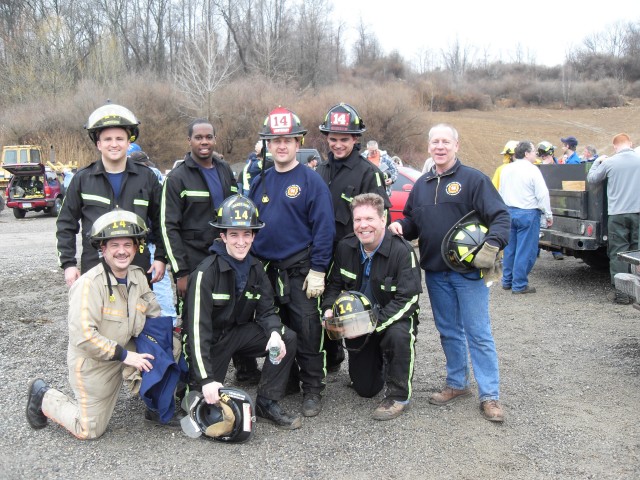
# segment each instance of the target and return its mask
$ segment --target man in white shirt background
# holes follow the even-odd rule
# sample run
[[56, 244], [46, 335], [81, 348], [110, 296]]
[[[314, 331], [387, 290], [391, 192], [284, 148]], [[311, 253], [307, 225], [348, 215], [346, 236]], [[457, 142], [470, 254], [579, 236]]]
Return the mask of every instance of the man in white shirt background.
[[536, 160], [536, 149], [531, 141], [520, 141], [516, 147], [514, 155], [515, 159], [512, 163], [505, 165], [500, 175], [499, 192], [508, 208], [511, 217], [510, 240], [504, 250], [502, 287], [506, 290], [511, 289], [513, 294], [535, 293], [536, 289], [528, 285], [528, 275], [536, 261], [540, 228], [542, 221], [547, 228], [553, 223], [548, 189], [540, 171], [534, 164]]

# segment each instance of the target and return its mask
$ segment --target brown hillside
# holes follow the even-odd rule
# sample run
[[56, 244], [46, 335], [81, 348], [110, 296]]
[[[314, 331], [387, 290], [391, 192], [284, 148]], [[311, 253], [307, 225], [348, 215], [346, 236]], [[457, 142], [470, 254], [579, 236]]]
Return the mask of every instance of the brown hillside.
[[461, 146], [459, 156], [463, 162], [478, 168], [490, 176], [502, 161], [501, 151], [507, 140], [532, 140], [535, 144], [545, 139], [557, 147], [556, 152], [562, 154], [560, 137], [572, 135], [579, 139], [578, 151], [580, 155], [584, 146], [590, 144], [596, 146], [598, 153], [613, 154], [611, 140], [614, 135], [623, 131], [628, 133], [636, 145], [640, 145], [640, 106], [630, 105], [625, 107], [579, 110], [566, 110], [519, 108], [489, 111], [470, 110], [455, 112], [438, 112], [429, 114], [428, 120], [431, 125], [442, 122], [450, 123], [459, 130]]

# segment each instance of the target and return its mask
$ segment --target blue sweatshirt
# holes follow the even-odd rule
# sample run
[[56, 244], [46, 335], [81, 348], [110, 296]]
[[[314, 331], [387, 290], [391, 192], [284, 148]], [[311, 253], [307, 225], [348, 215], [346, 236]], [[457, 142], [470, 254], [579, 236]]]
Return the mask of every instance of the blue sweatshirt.
[[310, 260], [312, 269], [321, 272], [327, 271], [332, 255], [335, 232], [335, 221], [330, 191], [320, 175], [304, 165], [299, 164], [287, 172], [277, 172], [275, 168], [267, 170], [263, 178], [259, 176], [252, 184], [249, 196], [257, 206], [260, 220], [265, 223], [265, 227], [258, 231], [252, 247], [252, 252], [259, 257], [271, 261], [282, 261], [311, 246]]

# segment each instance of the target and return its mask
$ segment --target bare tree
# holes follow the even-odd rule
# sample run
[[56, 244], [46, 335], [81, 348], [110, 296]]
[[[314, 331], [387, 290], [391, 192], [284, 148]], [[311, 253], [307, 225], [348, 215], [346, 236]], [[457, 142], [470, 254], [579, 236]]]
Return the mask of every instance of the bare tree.
[[212, 119], [220, 115], [215, 106], [215, 95], [217, 91], [230, 77], [235, 71], [219, 49], [217, 34], [210, 29], [203, 32], [201, 38], [189, 43], [183, 51], [181, 61], [174, 76], [175, 87], [184, 95], [184, 102], [183, 107], [195, 116], [201, 116]]

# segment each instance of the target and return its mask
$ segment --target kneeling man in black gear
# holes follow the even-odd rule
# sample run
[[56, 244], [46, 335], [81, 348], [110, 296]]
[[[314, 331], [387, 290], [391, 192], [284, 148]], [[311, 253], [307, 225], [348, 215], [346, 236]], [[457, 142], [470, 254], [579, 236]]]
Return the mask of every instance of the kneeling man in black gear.
[[403, 413], [409, 406], [412, 390], [412, 382], [419, 309], [419, 295], [422, 291], [419, 265], [413, 247], [403, 239], [387, 231], [383, 197], [373, 193], [356, 195], [351, 204], [354, 233], [346, 236], [337, 245], [334, 262], [322, 305], [326, 318], [333, 316], [332, 306], [342, 290], [362, 292], [372, 304], [378, 321], [370, 336], [344, 340], [349, 354], [349, 374], [355, 390], [361, 396], [371, 398], [381, 391], [386, 384], [384, 399], [372, 413], [375, 420], [391, 420]]
[[283, 397], [292, 363], [295, 357], [297, 340], [295, 332], [283, 326], [275, 310], [273, 290], [260, 261], [249, 254], [257, 230], [265, 226], [258, 218], [256, 206], [248, 198], [234, 194], [221, 204], [214, 226], [221, 230], [220, 237], [210, 248], [210, 253], [189, 276], [187, 291], [186, 341], [190, 378], [194, 388], [201, 389], [205, 400], [210, 404], [219, 402], [219, 394], [232, 356], [237, 353], [244, 357], [262, 357], [268, 352], [274, 352], [264, 363], [257, 391], [256, 415], [285, 429], [301, 428], [301, 417], [285, 413], [277, 402]]

